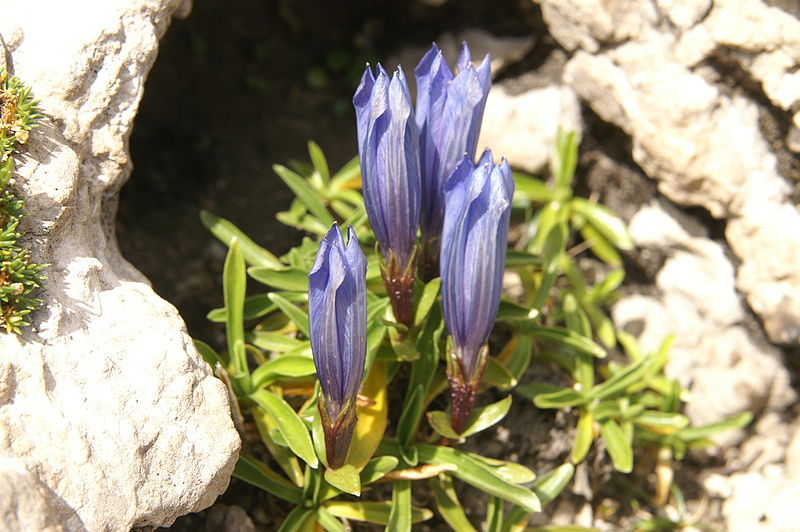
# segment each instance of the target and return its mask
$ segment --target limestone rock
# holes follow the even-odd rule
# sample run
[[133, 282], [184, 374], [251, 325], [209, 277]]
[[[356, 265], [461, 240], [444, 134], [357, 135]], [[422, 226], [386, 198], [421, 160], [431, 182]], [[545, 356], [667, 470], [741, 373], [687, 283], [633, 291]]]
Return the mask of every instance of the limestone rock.
[[[687, 63], [695, 64], [711, 54], [725, 50], [755, 79], [761, 82], [765, 94], [779, 109], [788, 110], [800, 99], [800, 73], [797, 68], [800, 63], [800, 21], [797, 16], [760, 0], [727, 0], [714, 3], [713, 7], [701, 23], [693, 27], [679, 46], [679, 56], [692, 59]], [[692, 53], [691, 48], [702, 53]]]
[[[800, 245], [800, 212], [791, 200], [792, 186], [778, 171], [777, 160], [759, 126], [759, 105], [740, 93], [730, 93], [704, 75], [699, 63], [721, 49], [739, 57], [742, 68], [760, 81], [777, 110], [793, 108], [800, 97], [800, 74], [796, 71], [800, 56], [800, 22], [787, 11], [767, 6], [758, 0], [714, 2], [707, 14], [703, 2], [690, 3], [658, 2], [658, 8], [686, 23], [675, 27], [652, 15], [652, 2], [561, 2], [541, 0], [544, 17], [553, 35], [566, 49], [578, 49], [565, 67], [564, 80], [603, 119], [620, 127], [633, 138], [633, 158], [649, 176], [658, 180], [660, 191], [675, 202], [706, 207], [714, 217], [728, 219], [726, 239], [741, 263], [737, 273], [737, 288], [746, 295], [749, 305], [760, 316], [772, 342], [800, 344], [800, 271], [790, 265], [797, 264]], [[675, 10], [692, 7], [689, 14]], [[615, 45], [601, 50], [601, 45], [610, 43]], [[685, 32], [680, 27], [695, 24]]]
[[493, 87], [488, 99], [478, 145], [479, 152], [489, 146], [497, 157], [506, 157], [512, 166], [529, 172], [536, 173], [543, 171], [552, 157], [558, 128], [575, 131], [580, 135], [582, 124], [578, 99], [572, 90], [562, 85], [551, 85], [539, 88], [535, 87], [521, 92], [512, 92], [502, 83]]
[[[742, 325], [745, 313], [735, 288], [734, 270], [721, 245], [709, 239], [702, 228], [663, 201], [644, 206], [631, 220], [631, 233], [638, 246], [666, 248], [669, 257], [655, 279], [660, 297], [635, 295], [624, 298], [615, 305], [612, 316], [620, 327], [643, 324], [639, 339], [644, 350], [653, 351], [670, 334], [674, 335], [675, 342], [670, 352], [668, 372], [692, 391], [686, 412], [694, 424], [712, 423], [743, 411], [782, 410], [794, 399], [788, 372], [783, 365], [778, 351], [753, 335]], [[726, 433], [719, 436], [720, 443], [732, 443], [743, 434]]]
[[729, 532], [793, 532], [800, 521], [800, 508], [796, 503], [800, 494], [800, 472], [797, 467], [800, 456], [800, 427], [786, 425], [773, 414], [761, 420], [756, 428], [757, 432], [747, 443], [756, 450], [759, 457], [757, 463], [749, 465], [748, 470], [728, 476], [716, 471], [703, 476], [702, 483], [709, 493], [725, 500], [722, 510]]
[[38, 0], [3, 0], [0, 32], [6, 45], [8, 66], [32, 88], [45, 117], [18, 161], [17, 187], [29, 213], [22, 226], [37, 262], [49, 262], [43, 308], [34, 315], [35, 327], [20, 337], [0, 334], [0, 509], [2, 530], [122, 530], [170, 525], [178, 515], [208, 507], [226, 487], [241, 444], [232, 425], [226, 391], [197, 353], [176, 310], [153, 292], [145, 278], [120, 256], [113, 232], [117, 195], [130, 170], [127, 142], [148, 72], [155, 59], [159, 39], [175, 12], [186, 14], [190, 4], [179, 0], [88, 0], [79, 4]]

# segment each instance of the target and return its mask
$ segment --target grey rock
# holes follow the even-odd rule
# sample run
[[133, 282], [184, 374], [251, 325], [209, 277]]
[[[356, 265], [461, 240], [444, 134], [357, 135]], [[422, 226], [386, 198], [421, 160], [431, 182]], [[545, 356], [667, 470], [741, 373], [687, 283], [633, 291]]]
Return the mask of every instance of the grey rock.
[[[644, 327], [639, 337], [643, 350], [654, 351], [668, 335], [674, 335], [675, 342], [670, 352], [668, 372], [692, 391], [686, 411], [692, 422], [697, 425], [715, 422], [745, 410], [783, 409], [795, 399], [788, 372], [782, 364], [779, 352], [764, 341], [753, 336], [743, 325], [746, 312], [736, 291], [734, 269], [721, 245], [709, 239], [698, 225], [665, 202], [659, 201], [643, 207], [631, 220], [631, 233], [638, 246], [666, 249], [669, 257], [655, 279], [660, 297], [634, 295], [624, 298], [615, 305], [613, 311], [614, 321], [621, 327], [634, 323], [643, 323]], [[731, 444], [741, 439], [743, 433], [730, 432], [719, 436], [719, 443]]]
[[516, 87], [513, 93], [506, 88], [506, 84], [502, 83], [493, 87], [488, 99], [478, 145], [479, 152], [486, 147], [491, 148], [496, 157], [506, 157], [512, 166], [533, 173], [537, 173], [543, 171], [552, 158], [558, 128], [575, 131], [580, 135], [583, 129], [580, 111], [580, 104], [574, 91], [563, 85], [553, 85], [521, 91]]
[[[741, 263], [737, 271], [737, 288], [746, 295], [750, 307], [760, 316], [773, 343], [800, 344], [800, 272], [790, 265], [797, 264], [800, 245], [800, 212], [791, 200], [792, 186], [777, 170], [777, 160], [759, 126], [759, 106], [745, 95], [731, 94], [692, 67], [718, 50], [750, 54], [740, 64], [759, 80], [778, 110], [794, 106], [800, 94], [800, 75], [795, 67], [800, 53], [800, 21], [784, 10], [769, 7], [757, 0], [715, 2], [709, 12], [686, 32], [650, 16], [651, 2], [624, 2], [582, 3], [542, 0], [543, 12], [553, 34], [566, 49], [579, 48], [565, 67], [564, 80], [601, 118], [622, 128], [633, 140], [633, 158], [651, 178], [658, 179], [660, 191], [675, 202], [705, 207], [715, 217], [728, 219], [726, 239]], [[661, 2], [658, 7], [671, 13], [676, 4]], [[600, 44], [615, 44], [601, 51]]]
[[27, 217], [23, 227], [36, 261], [51, 263], [43, 297], [44, 307], [34, 315], [35, 327], [20, 337], [0, 334], [0, 506], [2, 530], [119, 530], [170, 525], [179, 515], [209, 506], [226, 487], [241, 444], [232, 423], [225, 389], [198, 355], [175, 308], [158, 297], [142, 275], [121, 257], [113, 232], [117, 195], [131, 168], [127, 143], [148, 71], [154, 62], [159, 40], [174, 13], [186, 14], [191, 4], [175, 0], [88, 1], [81, 4], [3, 0], [0, 27], [14, 73], [31, 86], [46, 117], [18, 161], [17, 189], [26, 200]]

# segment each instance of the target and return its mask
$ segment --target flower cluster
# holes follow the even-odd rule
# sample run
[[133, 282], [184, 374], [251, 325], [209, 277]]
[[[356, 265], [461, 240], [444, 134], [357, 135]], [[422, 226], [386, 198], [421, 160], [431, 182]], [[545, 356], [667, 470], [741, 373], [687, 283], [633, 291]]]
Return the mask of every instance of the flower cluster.
[[[453, 428], [460, 433], [466, 426], [486, 363], [486, 343], [497, 314], [505, 257], [513, 183], [507, 162], [495, 165], [488, 149], [475, 165], [474, 161], [480, 125], [491, 82], [489, 55], [477, 67], [472, 63], [469, 48], [464, 44], [453, 73], [436, 44], [426, 53], [415, 70], [417, 92], [415, 109], [405, 77], [400, 67], [390, 76], [380, 65], [366, 68], [353, 99], [357, 117], [358, 145], [365, 208], [384, 260], [380, 268], [396, 319], [404, 333], [413, 328], [413, 289], [417, 266], [417, 233], [420, 228], [422, 256], [421, 273], [426, 280], [438, 276], [440, 263], [445, 322], [452, 338], [452, 350], [448, 356], [448, 375], [451, 385]], [[363, 258], [352, 230], [347, 248], [336, 225], [323, 240], [309, 279], [309, 311], [312, 345], [324, 398], [320, 406], [331, 468], [340, 466], [345, 459], [355, 420], [353, 405], [363, 370], [366, 321], [364, 310], [365, 288]]]

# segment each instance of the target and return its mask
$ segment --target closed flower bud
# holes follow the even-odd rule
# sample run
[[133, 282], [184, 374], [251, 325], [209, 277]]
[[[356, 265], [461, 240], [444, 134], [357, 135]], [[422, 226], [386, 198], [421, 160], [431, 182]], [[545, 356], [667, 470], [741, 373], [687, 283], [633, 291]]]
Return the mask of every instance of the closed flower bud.
[[476, 166], [467, 155], [445, 183], [445, 214], [442, 233], [441, 266], [443, 313], [452, 342], [452, 352], [448, 354], [448, 375], [451, 385], [452, 405], [451, 409], [453, 426], [458, 432], [462, 431], [472, 409], [477, 389], [487, 362], [487, 351], [485, 345], [495, 321], [500, 299], [507, 246], [510, 214], [514, 185], [510, 169], [504, 158], [500, 164], [495, 165], [490, 151], [486, 149]]
[[444, 183], [466, 154], [470, 161], [474, 161], [478, 138], [485, 105], [491, 85], [491, 74], [488, 54], [477, 68], [472, 64], [470, 50], [464, 42], [458, 59], [456, 74], [451, 70], [444, 59], [441, 50], [434, 44], [414, 70], [417, 83], [416, 122], [419, 131], [422, 184], [422, 207], [420, 219], [425, 257], [423, 267], [429, 279], [438, 275], [438, 252], [444, 214]]
[[356, 421], [355, 401], [363, 376], [366, 352], [366, 259], [352, 228], [348, 229], [348, 242], [346, 246], [338, 226], [334, 225], [321, 242], [312, 270], [309, 274], [309, 326], [313, 356], [321, 389], [319, 407], [325, 436], [328, 464], [332, 468], [340, 467], [346, 458]]
[[402, 69], [398, 68], [391, 78], [379, 64], [376, 76], [368, 66], [353, 99], [357, 117], [358, 146], [362, 175], [362, 185], [366, 211], [384, 259], [383, 277], [398, 321], [410, 326], [412, 307], [413, 275], [417, 228], [419, 224], [421, 185], [418, 137], [409, 90]]

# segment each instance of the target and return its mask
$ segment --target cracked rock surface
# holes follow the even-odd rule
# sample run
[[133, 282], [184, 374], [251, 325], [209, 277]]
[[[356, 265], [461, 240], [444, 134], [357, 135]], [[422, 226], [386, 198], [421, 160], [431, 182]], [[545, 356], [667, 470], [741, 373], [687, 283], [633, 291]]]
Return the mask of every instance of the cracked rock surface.
[[34, 327], [19, 336], [0, 334], [0, 530], [119, 530], [170, 525], [179, 515], [206, 508], [226, 487], [240, 447], [224, 388], [195, 350], [176, 309], [153, 293], [148, 281], [120, 255], [114, 234], [117, 194], [131, 170], [127, 142], [146, 78], [157, 52], [158, 42], [173, 16], [189, 13], [190, 2], [175, 0], [89, 0], [79, 3], [3, 0], [0, 27], [8, 68], [32, 88], [45, 118], [18, 159], [16, 185], [29, 213], [22, 226], [36, 262], [49, 264], [43, 306], [34, 317]]
[[[619, 127], [633, 139], [633, 158], [651, 178], [658, 180], [659, 190], [675, 203], [706, 208], [714, 217], [727, 220], [726, 238], [738, 260], [735, 285], [761, 320], [772, 342], [798, 345], [800, 339], [800, 271], [794, 266], [800, 263], [800, 213], [793, 199], [799, 175], [788, 175], [780, 161], [793, 158], [789, 151], [796, 143], [794, 126], [787, 127], [787, 140], [768, 138], [760, 124], [764, 114], [773, 114], [791, 126], [800, 103], [800, 21], [795, 14], [757, 0], [626, 2], [622, 1], [590, 2], [540, 0], [545, 21], [556, 40], [573, 54], [565, 67], [564, 80], [603, 120]], [[738, 87], [718, 81], [720, 68], [731, 63], [737, 73], [755, 83], [755, 97]]]

